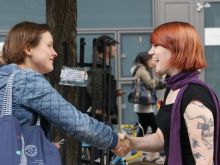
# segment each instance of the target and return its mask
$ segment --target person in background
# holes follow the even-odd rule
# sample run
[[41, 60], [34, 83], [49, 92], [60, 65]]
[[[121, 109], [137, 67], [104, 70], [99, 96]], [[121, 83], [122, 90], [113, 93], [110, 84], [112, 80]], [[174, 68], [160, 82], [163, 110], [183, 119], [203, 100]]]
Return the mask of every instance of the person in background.
[[[119, 42], [107, 35], [102, 35], [96, 38], [96, 52], [95, 61], [94, 61], [100, 71], [99, 73], [93, 74], [91, 79], [93, 79], [94, 83], [89, 86], [88, 90], [89, 96], [91, 99], [86, 103], [90, 105], [91, 107], [92, 103], [91, 102], [93, 99], [94, 103], [92, 110], [96, 111], [95, 112], [95, 116], [94, 117], [99, 121], [106, 122], [109, 126], [113, 127], [113, 124], [117, 124], [117, 96], [120, 96], [124, 94], [122, 90], [116, 88], [117, 84], [114, 76], [111, 72], [111, 59], [115, 58], [117, 55], [117, 47], [119, 43]], [[94, 159], [96, 159], [100, 158], [102, 154], [100, 150], [96, 150], [95, 152]], [[109, 155], [109, 160], [111, 160], [113, 156], [113, 154], [111, 151]], [[104, 62], [106, 65], [106, 70], [108, 71], [104, 71]], [[104, 85], [104, 80], [105, 82], [105, 88]], [[104, 60], [105, 57], [105, 62]], [[105, 78], [104, 76], [105, 73]], [[91, 92], [93, 91], [94, 93]]]
[[[97, 64], [103, 64], [103, 59], [105, 54], [106, 60], [106, 65], [110, 66], [110, 61], [111, 59], [116, 57], [117, 56], [118, 44], [120, 43], [111, 37], [107, 35], [102, 35], [96, 38], [97, 53], [96, 60]], [[106, 44], [106, 51], [104, 55], [104, 52], [104, 44]]]
[[[165, 87], [163, 83], [158, 78], [154, 78], [153, 75], [153, 67], [155, 66], [155, 62], [152, 60], [152, 56], [150, 54], [149, 56], [147, 52], [139, 52], [136, 57], [131, 68], [131, 73], [137, 81], [138, 77], [139, 78], [146, 88], [148, 93], [146, 94], [151, 94], [155, 101], [153, 104], [148, 105], [134, 104], [134, 111], [137, 115], [139, 124], [144, 128], [139, 130], [137, 134], [137, 137], [141, 137], [145, 136], [148, 132], [148, 128], [150, 127], [151, 129], [151, 133], [155, 133], [157, 129], [156, 119], [156, 112], [157, 114], [156, 105], [157, 100], [156, 97], [156, 89], [158, 88], [163, 89], [161, 88]], [[163, 157], [159, 155], [161, 154], [158, 152], [149, 152], [145, 155], [144, 159], [147, 161], [155, 161], [158, 165], [159, 163], [157, 162], [160, 162], [160, 164], [164, 164]]]
[[97, 147], [101, 149], [109, 149], [121, 156], [122, 151], [126, 151], [129, 147], [126, 140], [120, 140], [121, 134], [117, 134], [108, 126], [87, 115], [82, 113], [73, 105], [65, 100], [50, 84], [43, 75], [50, 72], [54, 69], [53, 64], [57, 57], [57, 54], [53, 47], [53, 38], [47, 25], [30, 22], [22, 22], [15, 25], [9, 32], [4, 43], [2, 55], [5, 64], [0, 67], [0, 108], [1, 108], [7, 81], [10, 75], [16, 71], [18, 71], [14, 77], [13, 86], [13, 98], [12, 100], [13, 116], [16, 117], [22, 126], [26, 126], [36, 124], [38, 116], [42, 116], [55, 126], [60, 128], [69, 133], [72, 134], [79, 140]]
[[[118, 91], [116, 86], [117, 86], [115, 78], [111, 71], [110, 61], [111, 59], [116, 57], [117, 55], [117, 45], [120, 43], [107, 35], [102, 35], [97, 38], [96, 39], [97, 52], [96, 57], [96, 64], [102, 67], [103, 67], [104, 63], [104, 55], [105, 57], [105, 62], [107, 67], [110, 71], [111, 72], [107, 72], [106, 77], [106, 96], [103, 96], [103, 90], [105, 90], [103, 87], [103, 74], [95, 74], [94, 76], [95, 82], [94, 87], [96, 92], [95, 93], [95, 97], [94, 99], [96, 103], [95, 104], [96, 107], [93, 108], [97, 111], [95, 111], [95, 116], [99, 121], [103, 121], [103, 115], [104, 117], [106, 122], [108, 118], [112, 125], [113, 124], [117, 124], [117, 98], [120, 94], [119, 89]], [[103, 105], [102, 106], [104, 97], [106, 100], [105, 110], [102, 109]], [[108, 115], [107, 108], [110, 104], [110, 112]], [[106, 50], [103, 49], [106, 44]], [[110, 90], [110, 96], [107, 90]]]
[[[154, 63], [151, 56], [146, 52], [139, 52], [136, 57], [134, 61], [130, 71], [131, 71], [132, 76], [134, 76], [135, 80], [139, 78], [146, 88], [148, 93], [155, 93], [156, 88], [159, 83], [159, 80], [155, 78], [153, 78], [153, 72], [152, 68], [154, 67]], [[139, 123], [140, 123], [143, 128], [144, 132], [143, 132], [140, 130], [138, 131], [137, 136], [139, 137], [144, 136], [147, 132], [149, 127], [151, 127], [152, 133], [155, 133], [157, 129], [157, 127], [155, 117], [155, 108], [156, 100], [154, 105], [151, 104], [149, 105], [134, 104], [134, 112], [137, 113]]]
[[219, 135], [220, 127], [219, 119], [220, 115], [219, 110], [219, 102], [213, 90], [205, 83], [199, 79], [200, 71], [207, 66], [204, 54], [203, 46], [198, 34], [193, 26], [185, 22], [167, 22], [155, 28], [150, 37], [150, 41], [152, 46], [148, 53], [152, 56], [153, 60], [156, 61], [156, 73], [162, 75], [167, 74], [165, 80], [167, 87], [164, 97], [164, 99], [156, 118], [158, 127], [157, 131], [153, 134], [143, 137], [131, 137], [127, 136], [131, 143], [131, 148], [148, 151], [158, 151], [164, 148], [164, 152], [166, 156], [165, 165], [220, 165], [220, 140]]

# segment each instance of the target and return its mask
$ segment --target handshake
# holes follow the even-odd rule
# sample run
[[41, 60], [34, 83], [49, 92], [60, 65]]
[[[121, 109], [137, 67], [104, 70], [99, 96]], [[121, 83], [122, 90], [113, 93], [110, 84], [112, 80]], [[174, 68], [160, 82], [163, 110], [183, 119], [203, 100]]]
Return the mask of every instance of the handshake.
[[122, 157], [129, 153], [131, 151], [132, 147], [131, 143], [132, 141], [131, 137], [125, 133], [118, 133], [118, 142], [115, 148], [111, 150], [113, 151], [111, 152], [113, 152], [117, 155]]

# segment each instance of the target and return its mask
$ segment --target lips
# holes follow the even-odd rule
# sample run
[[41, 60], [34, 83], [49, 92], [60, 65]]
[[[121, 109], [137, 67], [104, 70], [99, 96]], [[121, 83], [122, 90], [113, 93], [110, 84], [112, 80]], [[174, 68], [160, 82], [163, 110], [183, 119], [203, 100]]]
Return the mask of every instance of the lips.
[[154, 59], [153, 60], [153, 61], [158, 62], [160, 61], [158, 60], [160, 59], [156, 58]]

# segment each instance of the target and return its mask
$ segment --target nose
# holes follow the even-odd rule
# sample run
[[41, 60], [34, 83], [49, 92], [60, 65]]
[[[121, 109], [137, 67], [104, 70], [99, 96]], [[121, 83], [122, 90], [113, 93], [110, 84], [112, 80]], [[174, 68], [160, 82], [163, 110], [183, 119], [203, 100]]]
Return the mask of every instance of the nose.
[[59, 56], [58, 55], [56, 51], [55, 51], [53, 47], [52, 51], [52, 55], [55, 57]]
[[153, 55], [154, 54], [153, 47], [151, 47], [148, 52], [149, 55]]

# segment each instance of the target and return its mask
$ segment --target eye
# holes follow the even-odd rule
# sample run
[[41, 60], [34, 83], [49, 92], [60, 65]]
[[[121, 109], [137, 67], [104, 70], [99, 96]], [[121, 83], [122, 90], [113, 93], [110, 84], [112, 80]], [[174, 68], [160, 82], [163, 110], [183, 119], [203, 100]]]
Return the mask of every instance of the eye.
[[161, 46], [158, 44], [153, 45], [156, 47]]
[[48, 44], [49, 49], [50, 48], [54, 46], [52, 44]]

